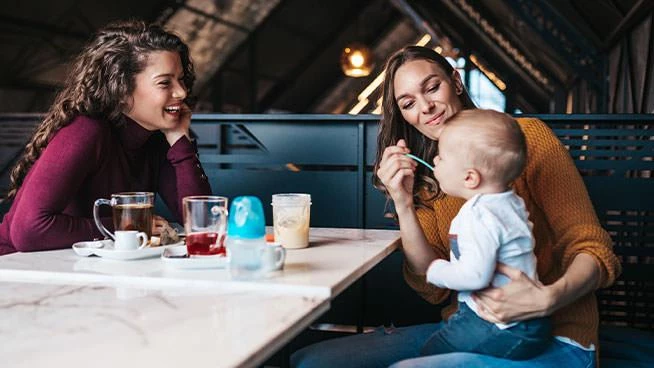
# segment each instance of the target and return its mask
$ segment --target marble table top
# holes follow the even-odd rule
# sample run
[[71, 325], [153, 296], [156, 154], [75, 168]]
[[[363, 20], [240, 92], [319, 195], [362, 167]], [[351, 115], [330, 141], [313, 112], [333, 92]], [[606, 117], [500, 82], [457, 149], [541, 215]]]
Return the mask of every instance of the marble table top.
[[259, 365], [329, 308], [327, 297], [312, 296], [308, 297], [277, 292], [273, 290], [241, 291], [201, 287], [154, 286], [120, 287], [79, 284], [0, 282], [0, 353], [3, 367], [145, 367], [170, 368], [189, 367], [254, 367]]
[[69, 282], [99, 283], [105, 285], [180, 286], [211, 286], [225, 292], [272, 290], [296, 295], [326, 297], [333, 297], [337, 295], [396, 249], [399, 242], [399, 231], [382, 230], [328, 228], [310, 228], [310, 247], [303, 249], [288, 249], [284, 269], [268, 274], [265, 278], [247, 282], [231, 280], [228, 269], [187, 270], [172, 268], [159, 258], [128, 261], [121, 261], [92, 257], [81, 257], [75, 254], [72, 249], [29, 253], [16, 253], [0, 257], [0, 281], [26, 281], [39, 282], [43, 280]]

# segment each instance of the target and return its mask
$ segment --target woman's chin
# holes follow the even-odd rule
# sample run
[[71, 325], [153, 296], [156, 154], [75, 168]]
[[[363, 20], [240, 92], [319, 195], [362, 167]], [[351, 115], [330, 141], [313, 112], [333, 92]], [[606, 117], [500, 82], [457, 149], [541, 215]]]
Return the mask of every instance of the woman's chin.
[[432, 140], [437, 141], [439, 138], [441, 134], [444, 127], [443, 125], [437, 125], [439, 126], [435, 126], [430, 130], [429, 134], [426, 134], [428, 138], [429, 138]]

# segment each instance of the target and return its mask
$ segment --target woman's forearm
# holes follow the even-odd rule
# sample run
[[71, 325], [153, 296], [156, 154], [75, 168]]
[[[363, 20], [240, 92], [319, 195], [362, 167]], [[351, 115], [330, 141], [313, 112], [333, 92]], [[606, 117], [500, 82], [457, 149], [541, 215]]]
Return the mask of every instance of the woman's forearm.
[[429, 244], [420, 225], [416, 212], [411, 206], [407, 207], [396, 207], [399, 222], [400, 232], [404, 254], [407, 262], [412, 271], [418, 274], [426, 274], [427, 269], [433, 260], [437, 258], [433, 249]]
[[551, 293], [550, 301], [547, 313], [548, 315], [565, 306], [573, 302], [583, 295], [588, 293], [594, 291], [599, 283], [601, 270], [594, 258], [590, 254], [580, 253], [574, 259], [562, 277], [548, 287]]

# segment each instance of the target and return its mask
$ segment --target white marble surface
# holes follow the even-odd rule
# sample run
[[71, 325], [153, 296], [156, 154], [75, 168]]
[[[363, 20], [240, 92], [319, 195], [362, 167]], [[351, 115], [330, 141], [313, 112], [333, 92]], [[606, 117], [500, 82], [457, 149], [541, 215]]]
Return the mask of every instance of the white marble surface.
[[249, 282], [232, 281], [226, 269], [192, 270], [183, 270], [172, 268], [158, 258], [129, 261], [118, 261], [92, 257], [79, 257], [70, 249], [55, 251], [28, 253], [16, 253], [0, 257], [0, 281], [43, 281], [100, 283], [120, 286], [125, 285], [211, 286], [221, 291], [274, 290], [291, 294], [332, 297], [338, 294], [377, 264], [397, 247], [399, 235], [398, 231], [328, 228], [312, 228], [310, 232], [310, 247], [303, 249], [288, 249], [284, 270], [271, 273], [265, 278]]
[[77, 284], [63, 285], [43, 282], [39, 283], [0, 282], [0, 354], [3, 367], [159, 367], [256, 367], [329, 308], [329, 303], [326, 297], [307, 297], [263, 291], [250, 292], [220, 291], [215, 288], [181, 287], [111, 287]]

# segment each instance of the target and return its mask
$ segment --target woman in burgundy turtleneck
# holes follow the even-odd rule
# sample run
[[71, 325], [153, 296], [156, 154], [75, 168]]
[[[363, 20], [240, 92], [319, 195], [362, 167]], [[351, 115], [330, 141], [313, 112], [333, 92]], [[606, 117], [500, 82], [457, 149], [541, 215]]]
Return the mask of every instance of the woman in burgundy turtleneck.
[[[197, 157], [197, 149], [189, 138], [190, 109], [186, 102], [195, 77], [187, 46], [176, 36], [156, 26], [137, 21], [113, 23], [100, 31], [79, 56], [63, 89], [57, 96], [50, 110], [26, 147], [24, 154], [12, 171], [9, 198], [13, 198], [12, 206], [0, 225], [0, 255], [21, 251], [33, 251], [65, 248], [76, 242], [102, 236], [93, 222], [93, 203], [96, 198], [108, 198], [112, 193], [130, 191], [157, 191], [176, 218], [181, 221], [181, 201], [184, 196], [210, 194], [211, 189]], [[110, 217], [102, 220], [111, 228]]]

